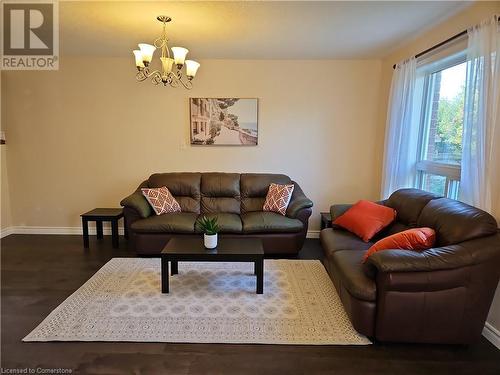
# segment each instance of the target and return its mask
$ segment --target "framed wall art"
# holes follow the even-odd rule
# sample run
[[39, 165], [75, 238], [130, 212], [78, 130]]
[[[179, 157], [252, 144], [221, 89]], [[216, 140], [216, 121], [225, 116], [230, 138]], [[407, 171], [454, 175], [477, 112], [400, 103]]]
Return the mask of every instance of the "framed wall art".
[[258, 98], [190, 98], [190, 135], [192, 145], [253, 146], [258, 144]]

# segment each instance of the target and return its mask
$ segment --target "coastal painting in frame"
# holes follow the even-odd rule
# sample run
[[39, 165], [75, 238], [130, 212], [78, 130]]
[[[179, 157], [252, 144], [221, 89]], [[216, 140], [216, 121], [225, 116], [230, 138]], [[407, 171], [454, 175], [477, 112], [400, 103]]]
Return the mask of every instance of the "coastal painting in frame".
[[190, 98], [190, 125], [191, 145], [238, 146], [254, 146], [258, 144], [258, 98]]

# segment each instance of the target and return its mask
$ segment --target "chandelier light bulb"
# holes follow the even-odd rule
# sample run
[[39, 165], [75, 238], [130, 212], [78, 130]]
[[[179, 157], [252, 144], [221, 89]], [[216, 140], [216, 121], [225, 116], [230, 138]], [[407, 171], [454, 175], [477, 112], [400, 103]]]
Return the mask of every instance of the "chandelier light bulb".
[[194, 78], [200, 65], [198, 62], [191, 60], [187, 60], [185, 61], [186, 67], [186, 75], [190, 80]]
[[171, 48], [174, 55], [175, 64], [179, 67], [182, 67], [184, 64], [187, 53], [189, 52], [188, 49], [181, 47], [173, 47]]
[[145, 67], [144, 62], [143, 64], [143, 59], [142, 54], [140, 50], [134, 50], [133, 53], [135, 57], [135, 62], [136, 66], [139, 70]]
[[145, 66], [148, 66], [149, 64], [152, 60], [154, 52], [156, 48], [155, 46], [148, 44], [142, 43], [137, 45], [139, 46], [142, 56], [143, 62]]

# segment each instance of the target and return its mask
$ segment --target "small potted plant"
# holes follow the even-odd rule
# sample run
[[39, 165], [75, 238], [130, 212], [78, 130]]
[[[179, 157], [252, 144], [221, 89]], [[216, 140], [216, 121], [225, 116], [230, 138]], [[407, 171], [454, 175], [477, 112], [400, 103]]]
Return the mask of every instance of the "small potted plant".
[[213, 249], [217, 247], [218, 237], [218, 233], [220, 229], [218, 223], [218, 217], [208, 218], [204, 215], [199, 222], [199, 225], [204, 234], [204, 246], [208, 249]]

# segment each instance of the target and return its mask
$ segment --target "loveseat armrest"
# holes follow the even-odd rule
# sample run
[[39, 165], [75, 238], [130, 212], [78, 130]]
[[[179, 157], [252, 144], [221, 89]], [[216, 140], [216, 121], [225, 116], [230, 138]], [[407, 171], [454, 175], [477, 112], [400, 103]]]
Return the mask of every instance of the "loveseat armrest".
[[330, 207], [330, 211], [331, 219], [332, 221], [336, 220], [339, 216], [343, 215], [347, 210], [353, 206], [353, 204], [335, 204]]
[[313, 203], [304, 193], [300, 187], [296, 182], [293, 182], [295, 186], [293, 192], [292, 197], [289, 204], [286, 212], [286, 216], [292, 218], [298, 218], [300, 210], [309, 209], [313, 207]]
[[381, 341], [462, 344], [472, 343], [479, 339], [498, 283], [500, 270], [500, 236], [493, 235], [448, 246], [430, 249], [420, 253], [412, 251], [398, 250], [386, 250], [375, 253], [368, 258], [366, 265], [375, 269], [375, 278], [377, 293], [376, 338]]
[[[330, 212], [332, 221], [336, 220], [339, 216], [343, 215], [347, 210], [351, 208], [354, 204], [335, 204], [330, 206]], [[387, 200], [382, 200], [380, 201], [379, 201], [374, 202], [381, 205], [385, 205], [386, 201]]]
[[150, 205], [146, 199], [143, 195], [140, 189], [147, 186], [147, 181], [144, 181], [137, 189], [134, 193], [121, 200], [120, 205], [122, 206], [136, 211], [138, 215], [142, 218], [146, 218], [152, 215], [152, 210]]
[[486, 262], [500, 262], [500, 234], [479, 238], [448, 246], [432, 248], [421, 252], [406, 250], [386, 250], [377, 252], [368, 257], [365, 266], [367, 273], [373, 275], [373, 271], [386, 273], [397, 272], [416, 272], [446, 270], [475, 265]]

